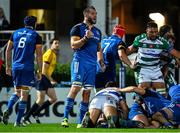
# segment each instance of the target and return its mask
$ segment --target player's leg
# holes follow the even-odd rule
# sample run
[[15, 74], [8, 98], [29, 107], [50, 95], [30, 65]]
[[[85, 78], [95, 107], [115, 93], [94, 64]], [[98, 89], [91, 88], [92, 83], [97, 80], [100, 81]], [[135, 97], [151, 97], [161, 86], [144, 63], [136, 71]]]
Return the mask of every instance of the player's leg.
[[117, 111], [118, 110], [114, 107], [110, 106], [104, 106], [104, 111], [103, 111], [107, 120], [108, 124], [108, 128], [115, 128], [118, 120]]
[[80, 109], [78, 123], [77, 128], [80, 128], [81, 127], [81, 123], [84, 116], [88, 109], [89, 102], [91, 91], [94, 87], [95, 83], [96, 67], [92, 66], [87, 66], [85, 67], [86, 69], [84, 70], [87, 70], [84, 75], [84, 86], [82, 94], [82, 100], [80, 104]]
[[81, 89], [82, 87], [81, 86], [73, 85], [72, 85], [66, 100], [65, 105], [64, 112], [64, 116], [63, 120], [61, 124], [62, 126], [67, 127], [69, 126], [68, 121], [70, 111], [73, 109], [74, 104], [74, 100], [78, 93]]
[[83, 88], [82, 95], [82, 101], [80, 103], [80, 109], [78, 123], [77, 128], [81, 128], [81, 123], [83, 118], [85, 114], [88, 110], [89, 100], [92, 87], [85, 87], [87, 88]]
[[117, 124], [118, 119], [117, 108], [116, 100], [112, 97], [110, 96], [106, 96], [105, 102], [103, 108], [104, 106], [103, 112], [107, 120], [108, 124], [108, 128], [115, 128]]
[[18, 69], [14, 75], [16, 76], [15, 82], [14, 80], [15, 84], [15, 86], [21, 90], [21, 95], [20, 99], [18, 103], [19, 103], [17, 115], [15, 125], [13, 126], [21, 126], [21, 118], [23, 117], [27, 104], [27, 99], [28, 101], [29, 92], [32, 85], [33, 87], [35, 80], [34, 75], [34, 71], [19, 70]]
[[71, 64], [71, 75], [72, 85], [67, 97], [65, 104], [64, 111], [64, 118], [61, 124], [62, 126], [66, 127], [70, 126], [68, 124], [68, 119], [70, 111], [73, 109], [74, 104], [74, 100], [76, 97], [79, 91], [80, 91], [82, 87], [82, 83], [84, 76], [84, 72], [85, 74], [83, 66], [84, 64], [77, 60], [73, 60]]
[[158, 121], [166, 127], [169, 128], [173, 127], [172, 124], [167, 120], [170, 119], [173, 117], [173, 112], [167, 108], [165, 108], [161, 110], [160, 111], [155, 113], [152, 117], [153, 119]]
[[13, 108], [13, 105], [18, 101], [21, 94], [21, 90], [20, 89], [16, 87], [17, 83], [21, 82], [21, 77], [19, 71], [15, 70], [13, 72], [12, 70], [12, 75], [15, 88], [15, 93], [11, 95], [11, 96], [8, 102], [8, 107], [3, 113], [3, 122], [4, 124], [8, 124], [9, 115]]
[[86, 128], [91, 127], [91, 128], [96, 126], [97, 121], [102, 111], [102, 106], [105, 100], [103, 99], [106, 97], [101, 96], [97, 96], [93, 98], [89, 106], [89, 111], [85, 114], [81, 124], [82, 124], [82, 127]]
[[19, 105], [18, 106], [18, 110], [15, 123], [14, 125], [15, 127], [18, 126], [22, 126], [21, 123], [21, 118], [23, 117], [25, 110], [27, 106], [27, 101], [29, 94], [29, 87], [21, 86], [17, 88], [21, 89], [21, 95], [20, 99], [18, 103]]
[[3, 113], [2, 120], [5, 125], [9, 124], [8, 123], [9, 115], [11, 111], [12, 113], [13, 106], [19, 99], [21, 92], [21, 90], [20, 89], [16, 89], [15, 87], [15, 93], [12, 94], [8, 102], [8, 104], [7, 108]]
[[[46, 76], [42, 75], [42, 78], [39, 84], [39, 87], [37, 89], [42, 91], [39, 91], [43, 93], [43, 95], [40, 95], [40, 99], [38, 99], [36, 103], [40, 105], [40, 107], [35, 110], [33, 114], [33, 116], [38, 124], [39, 122], [40, 124], [40, 121], [38, 117], [41, 111], [46, 108], [48, 107], [57, 100], [55, 91], [50, 81]], [[48, 100], [44, 102], [45, 94], [47, 94], [49, 98]], [[41, 102], [41, 98], [42, 96], [42, 100]]]
[[150, 70], [149, 69], [142, 68], [138, 69], [138, 71], [136, 72], [136, 76], [138, 85], [138, 87], [143, 88], [151, 88], [151, 80], [149, 75], [150, 71], [149, 73]]
[[41, 111], [46, 108], [49, 107], [49, 106], [57, 101], [56, 94], [54, 88], [50, 88], [47, 90], [47, 94], [49, 98], [49, 99], [42, 103], [42, 105], [35, 111], [33, 115], [37, 123], [40, 123], [40, 121], [38, 117]]
[[153, 88], [158, 92], [163, 95], [166, 96], [166, 87], [164, 82], [164, 78], [160, 68], [156, 67], [158, 68], [153, 69], [150, 75], [151, 75], [152, 83], [152, 88]]
[[32, 123], [31, 122], [29, 118], [31, 117], [29, 116], [33, 116], [37, 123], [40, 123], [40, 119], [39, 121], [38, 117], [35, 116], [38, 116], [33, 114], [40, 108], [44, 101], [45, 97], [46, 91], [42, 90], [37, 90], [37, 99], [34, 103], [30, 109], [24, 117], [23, 119], [23, 123], [28, 124]]

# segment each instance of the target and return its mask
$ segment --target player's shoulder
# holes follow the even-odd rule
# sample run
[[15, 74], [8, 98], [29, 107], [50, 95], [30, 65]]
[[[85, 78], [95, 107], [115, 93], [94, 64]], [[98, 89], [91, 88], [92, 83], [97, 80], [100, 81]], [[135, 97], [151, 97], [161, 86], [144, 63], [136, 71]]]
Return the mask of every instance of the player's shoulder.
[[43, 54], [46, 55], [51, 55], [53, 53], [51, 49], [49, 49]]
[[72, 29], [77, 28], [83, 27], [87, 26], [83, 23], [79, 23], [75, 25], [72, 27]]
[[135, 40], [138, 40], [136, 41], [140, 40], [139, 41], [146, 38], [148, 36], [144, 33], [141, 34], [135, 37]]
[[101, 34], [101, 30], [95, 26], [92, 27]]
[[169, 43], [167, 39], [163, 38], [165, 37], [158, 36], [158, 38], [157, 36], [158, 40], [164, 44], [168, 44]]

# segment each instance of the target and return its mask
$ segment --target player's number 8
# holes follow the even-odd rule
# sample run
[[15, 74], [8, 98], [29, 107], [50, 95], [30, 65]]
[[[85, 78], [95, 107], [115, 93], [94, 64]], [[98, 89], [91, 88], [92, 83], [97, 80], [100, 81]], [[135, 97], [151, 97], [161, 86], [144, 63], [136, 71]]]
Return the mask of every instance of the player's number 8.
[[19, 43], [18, 44], [18, 48], [24, 48], [26, 40], [26, 38], [25, 37], [21, 37]]

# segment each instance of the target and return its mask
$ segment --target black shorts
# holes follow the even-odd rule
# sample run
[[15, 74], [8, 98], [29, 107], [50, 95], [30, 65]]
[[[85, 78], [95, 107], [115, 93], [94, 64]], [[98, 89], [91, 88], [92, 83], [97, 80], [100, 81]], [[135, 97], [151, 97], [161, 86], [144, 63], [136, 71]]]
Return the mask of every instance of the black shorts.
[[54, 88], [53, 87], [49, 79], [44, 75], [42, 75], [42, 77], [40, 81], [38, 83], [36, 89], [40, 91], [46, 91], [50, 88]]

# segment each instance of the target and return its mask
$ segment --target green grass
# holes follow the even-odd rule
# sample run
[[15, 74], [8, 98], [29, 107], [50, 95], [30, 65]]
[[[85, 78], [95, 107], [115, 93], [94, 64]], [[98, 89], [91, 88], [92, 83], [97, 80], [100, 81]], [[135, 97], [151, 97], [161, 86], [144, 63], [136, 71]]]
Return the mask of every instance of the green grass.
[[13, 124], [6, 125], [0, 124], [0, 132], [84, 132], [88, 133], [93, 132], [117, 132], [121, 133], [126, 132], [141, 132], [145, 133], [150, 132], [159, 132], [157, 133], [164, 132], [173, 132], [180, 133], [180, 129], [120, 129], [122, 128], [117, 129], [113, 129], [93, 128], [83, 128], [77, 129], [75, 124], [71, 124], [69, 128], [64, 128], [59, 124], [33, 124], [29, 125], [26, 127], [13, 127]]

